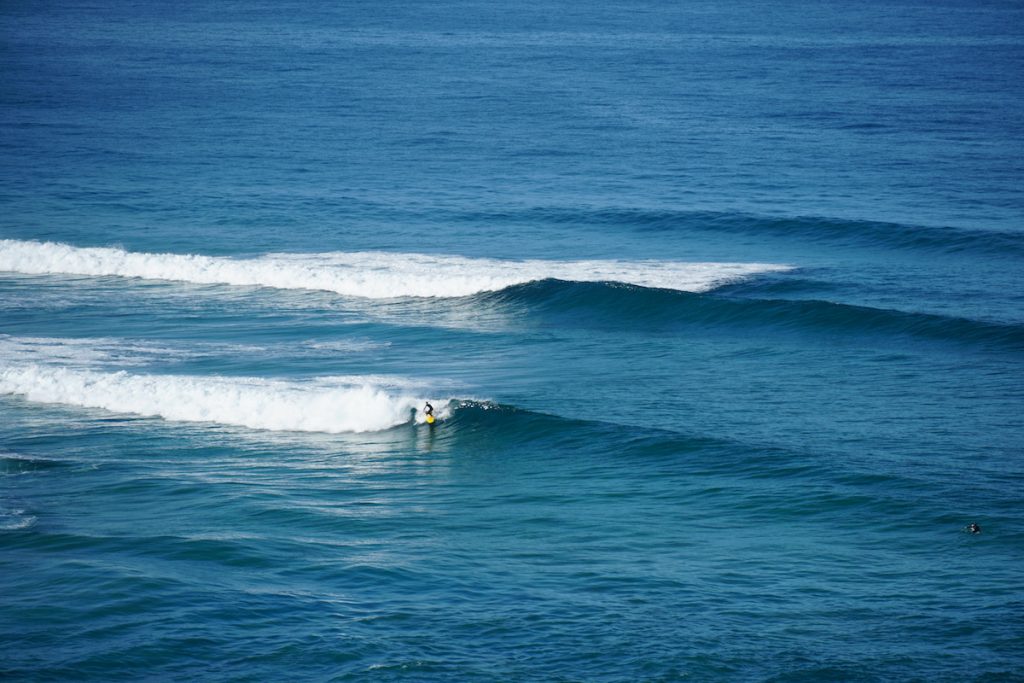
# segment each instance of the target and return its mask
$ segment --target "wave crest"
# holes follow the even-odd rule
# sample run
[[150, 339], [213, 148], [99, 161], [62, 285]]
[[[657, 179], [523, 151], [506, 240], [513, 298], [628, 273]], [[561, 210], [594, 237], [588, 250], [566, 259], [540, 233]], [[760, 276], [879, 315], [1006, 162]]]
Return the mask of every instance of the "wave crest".
[[116, 276], [197, 283], [331, 291], [346, 296], [380, 299], [404, 297], [463, 297], [539, 280], [552, 279], [585, 282], [608, 281], [647, 287], [701, 292], [757, 274], [789, 270], [786, 265], [760, 263], [697, 263], [647, 260], [639, 261], [583, 260], [579, 261], [474, 259], [455, 256], [374, 252], [338, 252], [315, 254], [272, 254], [248, 259], [182, 254], [139, 253], [111, 247], [83, 248], [65, 244], [15, 240], [0, 240], [0, 271], [37, 275]]
[[[324, 381], [301, 383], [259, 379], [131, 374], [125, 371], [109, 372], [31, 364], [0, 369], [0, 393], [20, 395], [33, 402], [62, 404], [104, 409], [109, 411], [188, 422], [210, 422], [265, 430], [337, 433], [379, 431], [410, 422], [416, 409], [426, 399], [392, 392], [371, 383], [339, 385]], [[446, 401], [433, 400], [443, 418], [448, 413]]]

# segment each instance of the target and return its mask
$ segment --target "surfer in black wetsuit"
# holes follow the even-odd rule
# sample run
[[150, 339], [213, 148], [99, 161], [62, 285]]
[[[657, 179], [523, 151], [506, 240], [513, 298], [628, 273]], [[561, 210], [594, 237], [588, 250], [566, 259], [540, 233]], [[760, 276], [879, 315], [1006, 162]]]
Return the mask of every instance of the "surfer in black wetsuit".
[[433, 406], [428, 402], [426, 402], [424, 411], [426, 415], [433, 415]]
[[981, 533], [981, 527], [976, 523], [973, 522], [968, 525], [966, 529], [969, 533], [976, 534]]

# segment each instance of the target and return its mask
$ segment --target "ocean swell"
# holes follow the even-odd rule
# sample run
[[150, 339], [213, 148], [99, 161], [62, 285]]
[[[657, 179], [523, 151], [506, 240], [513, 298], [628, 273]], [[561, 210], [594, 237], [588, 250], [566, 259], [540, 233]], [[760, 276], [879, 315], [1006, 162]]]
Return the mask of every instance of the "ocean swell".
[[583, 210], [554, 207], [540, 207], [520, 211], [465, 213], [459, 216], [462, 220], [491, 225], [535, 225], [539, 223], [555, 226], [606, 226], [641, 232], [683, 233], [688, 232], [796, 238], [803, 242], [876, 248], [882, 245], [891, 249], [932, 253], [978, 253], [990, 256], [1017, 257], [1024, 256], [1024, 233], [956, 227], [941, 227], [914, 225], [892, 222], [809, 216], [763, 216], [734, 212], [636, 209], [614, 207]]
[[917, 312], [886, 309], [814, 299], [745, 298], [650, 289], [602, 283], [569, 283], [550, 280], [513, 287], [497, 293], [480, 295], [487, 301], [518, 307], [526, 314], [565, 326], [651, 330], [692, 328], [749, 329], [784, 332], [793, 331], [848, 336], [912, 337], [957, 344], [987, 347], [1004, 351], [1024, 352], [1024, 326]]

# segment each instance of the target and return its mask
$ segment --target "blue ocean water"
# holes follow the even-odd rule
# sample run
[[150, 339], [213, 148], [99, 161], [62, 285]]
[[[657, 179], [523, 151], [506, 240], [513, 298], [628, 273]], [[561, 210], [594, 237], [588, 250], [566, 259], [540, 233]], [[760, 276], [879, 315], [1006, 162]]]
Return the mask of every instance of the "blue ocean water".
[[[1024, 9], [1018, 1], [810, 0], [592, 3], [459, 1], [112, 3], [0, 3], [0, 674], [5, 680], [640, 681], [1024, 681]], [[432, 428], [423, 422], [427, 400], [442, 418]]]

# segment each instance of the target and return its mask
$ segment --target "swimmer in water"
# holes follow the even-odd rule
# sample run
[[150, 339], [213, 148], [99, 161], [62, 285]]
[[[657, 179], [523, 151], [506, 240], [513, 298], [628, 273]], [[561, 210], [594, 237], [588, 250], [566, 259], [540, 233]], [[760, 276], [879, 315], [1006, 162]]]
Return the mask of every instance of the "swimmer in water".
[[976, 523], [972, 522], [965, 528], [969, 533], [976, 534], [981, 533], [981, 527]]

